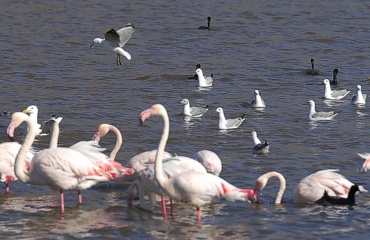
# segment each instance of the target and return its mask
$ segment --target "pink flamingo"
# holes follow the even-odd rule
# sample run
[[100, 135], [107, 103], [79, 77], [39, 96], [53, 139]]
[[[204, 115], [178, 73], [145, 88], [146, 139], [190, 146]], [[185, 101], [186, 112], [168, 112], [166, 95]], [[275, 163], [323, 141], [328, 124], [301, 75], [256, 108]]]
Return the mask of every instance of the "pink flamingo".
[[238, 200], [250, 202], [248, 198], [249, 196], [253, 196], [254, 192], [253, 190], [240, 189], [234, 186], [222, 179], [214, 175], [207, 173], [202, 173], [190, 171], [181, 173], [168, 178], [163, 174], [162, 157], [167, 141], [169, 133], [169, 118], [166, 109], [160, 104], [156, 104], [141, 113], [141, 121], [143, 122], [151, 116], [160, 116], [163, 118], [164, 124], [162, 136], [159, 144], [155, 162], [155, 177], [164, 192], [172, 198], [182, 200], [196, 206], [197, 212], [197, 221], [201, 221], [200, 207], [211, 202], [216, 199], [221, 198], [225, 198], [226, 200], [233, 201]]
[[[125, 167], [115, 160], [115, 158], [122, 144], [122, 136], [118, 128], [112, 125], [106, 123], [99, 125], [97, 132], [95, 133], [92, 141], [81, 141], [75, 144], [70, 147], [71, 148], [78, 151], [82, 153], [86, 156], [92, 161], [101, 166], [113, 176], [115, 180], [124, 176], [130, 176], [134, 174], [134, 169]], [[103, 153], [101, 153], [107, 149], [101, 148], [98, 144], [101, 138], [105, 136], [109, 131], [113, 131], [115, 133], [117, 138], [115, 146], [109, 157]]]
[[[0, 145], [0, 180], [1, 182], [5, 182], [5, 192], [8, 193], [10, 188], [9, 186], [9, 182], [12, 182], [18, 180], [17, 176], [15, 174], [14, 169], [14, 165], [16, 157], [18, 153], [21, 148], [20, 144], [16, 142], [6, 142], [1, 144]], [[34, 155], [34, 152], [31, 148], [26, 154], [25, 160], [26, 166], [26, 168], [28, 168], [32, 159]]]
[[284, 193], [286, 188], [286, 181], [284, 177], [281, 173], [273, 171], [264, 174], [257, 178], [253, 191], [253, 197], [249, 198], [257, 202], [261, 201], [260, 200], [259, 196], [261, 191], [264, 189], [268, 182], [268, 181], [271, 177], [275, 177], [279, 179], [280, 183], [279, 191], [278, 192], [275, 200], [275, 204], [280, 204]]
[[222, 164], [221, 160], [216, 153], [213, 152], [209, 150], [202, 150], [200, 151], [199, 151], [195, 154], [194, 159], [198, 161], [204, 166], [207, 171], [208, 172], [213, 174], [217, 176], [221, 173], [222, 169]]
[[[11, 121], [8, 127], [7, 132], [10, 137], [14, 137], [14, 131], [22, 122], [26, 122], [29, 128], [29, 129], [21, 149], [16, 157], [14, 170], [16, 175], [22, 182], [37, 185], [46, 185], [53, 189], [60, 189], [61, 212], [64, 213], [64, 190], [76, 189], [78, 190], [87, 189], [101, 181], [106, 181], [115, 178], [101, 166], [96, 164], [81, 153], [75, 150], [68, 148], [56, 147], [43, 150], [36, 153], [32, 160], [29, 170], [25, 172], [25, 161], [26, 155], [32, 144], [35, 138], [35, 126], [29, 116], [23, 113], [16, 112], [12, 116]], [[59, 129], [59, 124], [55, 123], [54, 128]]]
[[[343, 198], [347, 198], [351, 186], [355, 184], [351, 182], [341, 174], [337, 173], [338, 170], [332, 169], [327, 169], [316, 172], [302, 179], [295, 188], [294, 191], [293, 196], [295, 203], [300, 204], [312, 204], [319, 200], [324, 196], [325, 190], [329, 196], [337, 196]], [[365, 192], [368, 191], [361, 186], [359, 186], [360, 192]]]
[[361, 169], [359, 170], [362, 172], [367, 172], [368, 169], [370, 169], [370, 153], [357, 153], [361, 158], [365, 159], [365, 160]]

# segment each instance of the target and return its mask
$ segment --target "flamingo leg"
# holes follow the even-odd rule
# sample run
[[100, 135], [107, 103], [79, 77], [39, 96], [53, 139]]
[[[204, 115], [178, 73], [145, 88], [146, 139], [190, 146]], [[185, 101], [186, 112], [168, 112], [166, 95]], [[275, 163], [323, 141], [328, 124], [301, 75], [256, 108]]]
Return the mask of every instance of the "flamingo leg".
[[64, 190], [62, 189], [60, 189], [60, 202], [61, 208], [61, 212], [63, 215], [65, 211], [64, 202]]
[[5, 193], [8, 193], [9, 191], [9, 183], [7, 182], [5, 182]]
[[174, 214], [174, 211], [172, 198], [170, 198], [170, 206], [171, 216], [175, 215]]
[[82, 204], [82, 195], [81, 190], [77, 190], [78, 198], [78, 204]]
[[201, 220], [201, 216], [200, 209], [199, 207], [195, 208], [197, 209], [197, 222], [198, 224]]
[[166, 205], [164, 197], [162, 195], [161, 199], [162, 203], [162, 208], [163, 218], [165, 219], [167, 215], [166, 210]]

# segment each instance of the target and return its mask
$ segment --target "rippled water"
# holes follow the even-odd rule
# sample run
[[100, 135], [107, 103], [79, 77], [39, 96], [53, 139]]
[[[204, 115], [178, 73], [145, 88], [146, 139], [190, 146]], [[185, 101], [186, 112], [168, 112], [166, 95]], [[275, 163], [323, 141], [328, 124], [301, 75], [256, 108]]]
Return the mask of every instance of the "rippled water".
[[[350, 103], [350, 96], [339, 102], [324, 103], [322, 79], [331, 78], [334, 67], [339, 69], [337, 88], [348, 88], [354, 92], [357, 84], [361, 84], [364, 93], [370, 93], [369, 20], [370, 2], [366, 1], [226, 1], [154, 1], [142, 3], [134, 1], [66, 1], [2, 1], [0, 18], [1, 84], [1, 110], [22, 110], [33, 103], [40, 108], [39, 119], [46, 119], [53, 113], [63, 116], [59, 142], [61, 146], [69, 146], [78, 141], [90, 139], [100, 123], [107, 122], [119, 127], [124, 137], [124, 143], [118, 158], [124, 165], [134, 154], [157, 148], [162, 126], [161, 119], [154, 119], [140, 127], [137, 120], [140, 112], [155, 103], [164, 103], [170, 115], [171, 131], [167, 151], [188, 157], [202, 149], [209, 149], [218, 153], [224, 163], [221, 177], [239, 187], [252, 187], [256, 178], [263, 173], [274, 170], [282, 173], [287, 179], [287, 188], [281, 206], [272, 205], [278, 186], [275, 180], [271, 180], [261, 196], [265, 204], [253, 205], [242, 202], [220, 202], [202, 209], [203, 220], [199, 226], [195, 224], [195, 209], [185, 204], [176, 204], [174, 217], [163, 220], [159, 206], [153, 213], [126, 206], [125, 185], [109, 181], [84, 192], [84, 204], [76, 207], [76, 193], [70, 190], [66, 195], [66, 214], [64, 220], [60, 220], [58, 193], [46, 187], [25, 185], [20, 182], [11, 183], [11, 193], [0, 195], [0, 233], [3, 238], [50, 238], [63, 239], [86, 238], [201, 238], [209, 239], [271, 238], [364, 238], [369, 228], [369, 194], [358, 195], [356, 205], [352, 211], [346, 207], [296, 206], [293, 202], [292, 192], [296, 184], [308, 174], [327, 168], [337, 168], [353, 182], [361, 183], [368, 188], [369, 174], [360, 174], [356, 171], [364, 162], [355, 153], [368, 151], [369, 108], [358, 109]], [[114, 55], [89, 46], [95, 37], [101, 37], [111, 27], [118, 28], [130, 21], [134, 21], [136, 30], [125, 48], [132, 56], [132, 61], [122, 59], [123, 67], [116, 67]], [[238, 130], [218, 131], [216, 107], [223, 107], [227, 118], [246, 113], [247, 119]], [[341, 110], [336, 120], [311, 124], [307, 120], [309, 98], [316, 101], [318, 110]], [[210, 110], [202, 119], [184, 120], [180, 103], [183, 98], [188, 98], [193, 105], [210, 105]], [[208, 90], [198, 89], [195, 81], [186, 79], [193, 75], [196, 63], [201, 63], [204, 74], [214, 73], [214, 86]], [[252, 155], [252, 129], [271, 143], [271, 154], [262, 156]], [[255, 89], [259, 90], [268, 106], [262, 113], [248, 107]], [[315, 58], [317, 68], [322, 72], [322, 76], [309, 76], [302, 73], [310, 64], [310, 58]], [[9, 119], [0, 118], [1, 141], [7, 141], [5, 134]], [[198, 31], [197, 26], [206, 25], [207, 15], [212, 16], [211, 31]], [[48, 147], [49, 137], [42, 137], [33, 145], [41, 149]], [[100, 143], [111, 150], [115, 141], [114, 136], [108, 136]]]

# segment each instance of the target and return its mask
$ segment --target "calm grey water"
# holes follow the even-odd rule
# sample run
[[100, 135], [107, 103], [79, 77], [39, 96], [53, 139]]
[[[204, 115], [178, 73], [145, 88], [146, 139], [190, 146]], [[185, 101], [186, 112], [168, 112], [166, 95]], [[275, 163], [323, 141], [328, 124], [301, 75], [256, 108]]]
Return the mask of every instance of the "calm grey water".
[[[157, 147], [162, 127], [161, 119], [153, 119], [143, 126], [138, 125], [139, 112], [156, 103], [162, 103], [168, 110], [171, 121], [171, 132], [166, 151], [191, 157], [197, 151], [204, 149], [214, 150], [224, 162], [221, 177], [239, 187], [251, 188], [259, 175], [269, 171], [279, 171], [287, 178], [287, 186], [282, 205], [272, 204], [279, 184], [272, 178], [261, 197], [266, 204], [252, 205], [247, 203], [222, 201], [202, 209], [203, 220], [199, 226], [195, 224], [196, 217], [194, 208], [185, 204], [175, 204], [175, 216], [162, 220], [160, 207], [151, 212], [126, 207], [125, 191], [128, 185], [112, 182], [100, 184], [84, 192], [84, 203], [77, 207], [75, 190], [66, 192], [66, 217], [60, 220], [58, 193], [46, 187], [25, 185], [20, 182], [13, 183], [9, 194], [0, 194], [0, 234], [2, 238], [25, 239], [129, 238], [235, 239], [246, 238], [279, 239], [288, 238], [320, 238], [324, 239], [347, 238], [365, 239], [370, 225], [368, 221], [370, 214], [369, 194], [358, 195], [356, 205], [352, 211], [345, 207], [295, 206], [292, 195], [294, 187], [303, 177], [322, 169], [337, 168], [352, 181], [369, 188], [369, 174], [356, 172], [363, 162], [355, 153], [368, 151], [369, 108], [358, 109], [350, 103], [350, 95], [340, 102], [324, 103], [322, 79], [331, 78], [334, 67], [339, 69], [337, 88], [349, 88], [354, 92], [357, 84], [361, 84], [364, 93], [370, 94], [369, 1], [354, 0], [334, 1], [200, 1], [103, 1], [4, 1], [0, 3], [0, 53], [1, 110], [22, 110], [33, 104], [39, 107], [39, 120], [47, 119], [52, 114], [62, 115], [60, 146], [69, 146], [78, 141], [90, 139], [100, 123], [106, 122], [116, 125], [122, 132], [125, 141], [117, 159], [124, 165], [134, 155]], [[88, 48], [92, 40], [111, 28], [119, 28], [132, 20], [137, 29], [125, 48], [132, 56], [132, 61], [122, 59], [123, 67], [115, 66], [115, 55], [98, 48]], [[318, 110], [341, 110], [336, 120], [312, 124], [307, 121], [308, 106], [303, 104], [315, 99]], [[246, 112], [247, 119], [239, 129], [225, 132], [217, 130], [218, 118], [216, 107], [224, 107], [226, 117], [235, 117]], [[210, 110], [202, 119], [184, 120], [180, 103], [183, 98], [189, 98], [192, 105], [210, 105]], [[186, 79], [193, 75], [196, 63], [201, 63], [204, 74], [214, 73], [214, 86], [207, 90], [198, 89], [195, 81]], [[252, 129], [257, 131], [260, 138], [271, 142], [271, 154], [262, 156], [252, 155]], [[263, 112], [256, 112], [248, 105], [257, 88], [268, 105]], [[309, 76], [302, 73], [310, 64], [310, 58], [315, 58], [317, 68], [322, 72], [322, 76]], [[0, 118], [1, 141], [8, 141], [5, 132], [10, 119]], [[101, 141], [102, 146], [112, 149], [116, 137], [109, 135]], [[47, 148], [50, 137], [43, 137], [33, 144], [38, 149]], [[212, 16], [211, 31], [197, 30], [198, 26], [205, 25], [208, 14]]]

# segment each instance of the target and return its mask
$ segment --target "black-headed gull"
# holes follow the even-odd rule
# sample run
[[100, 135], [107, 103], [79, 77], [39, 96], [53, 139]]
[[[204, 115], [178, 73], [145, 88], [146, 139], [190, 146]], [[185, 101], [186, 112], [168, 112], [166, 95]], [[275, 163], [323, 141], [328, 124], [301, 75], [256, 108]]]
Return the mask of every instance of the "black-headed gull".
[[250, 105], [254, 108], [265, 108], [266, 106], [265, 102], [264, 101], [260, 95], [259, 92], [259, 90], [256, 90], [254, 91], [255, 95], [254, 99], [251, 101]]
[[362, 94], [361, 85], [357, 85], [357, 93], [353, 95], [352, 99], [351, 100], [352, 104], [366, 104], [366, 99], [367, 95], [366, 94]]
[[[31, 119], [37, 127], [36, 134], [36, 136], [40, 135], [40, 136], [44, 135], [48, 135], [50, 133], [53, 126], [55, 122], [56, 122], [60, 123], [63, 118], [61, 117], [57, 117], [54, 115], [51, 116], [49, 120], [43, 121], [40, 125], [38, 122], [38, 110], [37, 106], [33, 105], [32, 105], [27, 108], [28, 109], [23, 110], [24, 113], [29, 114], [29, 115]], [[27, 130], [28, 132], [28, 127]]]
[[204, 113], [208, 111], [209, 106], [208, 105], [204, 107], [198, 107], [190, 106], [190, 104], [189, 100], [185, 98], [181, 102], [184, 106], [184, 115], [192, 117], [202, 117]]
[[316, 112], [315, 106], [315, 102], [313, 100], [309, 100], [309, 102], [308, 102], [310, 107], [308, 119], [311, 121], [329, 120], [332, 120], [340, 111], [319, 112]]
[[105, 39], [97, 38], [94, 39], [92, 44], [91, 44], [90, 48], [95, 44], [99, 44], [102, 48], [108, 51], [116, 53], [117, 57], [116, 62], [117, 65], [122, 66], [122, 64], [120, 58], [121, 55], [126, 57], [129, 60], [131, 60], [131, 56], [127, 51], [123, 50], [123, 47], [128, 41], [131, 37], [134, 32], [134, 26], [132, 23], [128, 23], [126, 26], [118, 30], [113, 29], [113, 28], [106, 32], [105, 35]]
[[199, 69], [196, 69], [195, 74], [199, 75], [198, 76], [198, 83], [199, 87], [208, 87], [212, 86], [213, 82], [213, 74], [210, 74], [212, 75], [205, 77], [203, 74], [203, 70], [202, 72], [201, 68], [197, 68]]
[[262, 143], [257, 136], [257, 132], [256, 131], [252, 131], [252, 136], [254, 144], [253, 151], [254, 154], [268, 154], [270, 151], [270, 144], [266, 141], [268, 140], [264, 140], [264, 142]]
[[216, 110], [219, 114], [219, 129], [224, 130], [230, 129], [234, 129], [238, 128], [245, 119], [245, 114], [243, 114], [239, 117], [234, 119], [226, 119], [224, 113], [223, 109], [220, 107], [219, 106]]
[[338, 100], [342, 99], [347, 95], [348, 95], [350, 91], [348, 89], [338, 90], [332, 90], [330, 86], [330, 82], [329, 79], [324, 79], [323, 82], [325, 86], [324, 98], [328, 100]]

